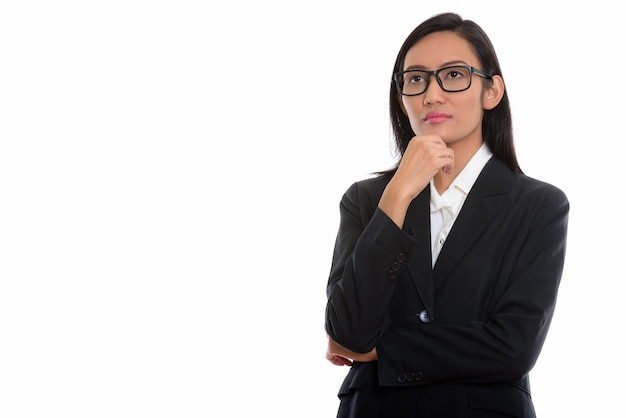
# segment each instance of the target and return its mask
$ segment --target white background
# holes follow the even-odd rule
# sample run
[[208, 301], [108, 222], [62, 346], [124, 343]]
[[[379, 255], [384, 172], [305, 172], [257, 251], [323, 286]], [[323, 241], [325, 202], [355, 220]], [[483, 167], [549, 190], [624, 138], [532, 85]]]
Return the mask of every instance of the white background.
[[616, 3], [602, 0], [578, 6], [570, 2], [404, 1], [224, 1], [7, 1], [0, 4], [0, 417], [335, 417], [338, 387], [347, 369], [333, 366], [325, 360], [324, 308], [325, 289], [338, 220], [338, 201], [349, 184], [393, 164], [387, 108], [388, 81], [399, 46], [418, 23], [436, 13], [453, 10], [479, 23], [491, 37], [499, 55], [512, 105], [518, 157], [525, 173], [560, 186], [570, 198], [571, 210], [567, 260], [556, 313], [544, 350], [531, 376], [537, 412], [541, 418], [617, 416], [623, 412], [624, 376], [623, 217], [623, 173], [621, 169], [624, 108], [623, 33]]

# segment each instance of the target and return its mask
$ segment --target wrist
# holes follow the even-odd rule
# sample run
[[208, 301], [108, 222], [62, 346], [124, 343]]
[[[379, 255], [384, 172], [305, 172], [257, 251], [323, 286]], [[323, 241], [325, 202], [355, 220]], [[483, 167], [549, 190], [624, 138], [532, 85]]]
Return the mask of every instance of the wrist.
[[413, 198], [412, 197], [401, 192], [402, 191], [388, 185], [384, 190], [378, 205], [379, 209], [385, 213], [399, 228], [403, 228], [404, 219], [408, 208]]

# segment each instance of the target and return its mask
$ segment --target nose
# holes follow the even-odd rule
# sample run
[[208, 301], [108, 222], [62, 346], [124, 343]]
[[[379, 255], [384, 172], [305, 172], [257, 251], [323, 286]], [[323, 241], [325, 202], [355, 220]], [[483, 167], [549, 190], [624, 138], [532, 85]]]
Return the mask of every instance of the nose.
[[424, 98], [424, 104], [442, 103], [444, 101], [444, 97], [445, 93], [440, 86], [436, 77], [434, 74], [432, 74], [430, 79], [426, 90], [423, 94]]

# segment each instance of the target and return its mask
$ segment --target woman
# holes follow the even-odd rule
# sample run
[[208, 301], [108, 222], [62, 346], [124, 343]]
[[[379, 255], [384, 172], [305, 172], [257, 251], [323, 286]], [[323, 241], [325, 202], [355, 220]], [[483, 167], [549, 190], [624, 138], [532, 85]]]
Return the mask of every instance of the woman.
[[478, 25], [455, 14], [444, 14], [432, 17], [417, 27], [402, 45], [395, 64], [390, 94], [390, 115], [400, 159], [395, 168], [352, 185], [341, 198], [340, 221], [327, 290], [326, 327], [329, 338], [327, 357], [333, 364], [351, 366], [339, 392], [339, 417], [442, 417], [535, 417], [528, 376], [537, 359], [551, 323], [564, 262], [569, 203], [562, 190], [524, 175], [517, 162], [513, 142], [510, 107], [499, 63], [491, 42]]

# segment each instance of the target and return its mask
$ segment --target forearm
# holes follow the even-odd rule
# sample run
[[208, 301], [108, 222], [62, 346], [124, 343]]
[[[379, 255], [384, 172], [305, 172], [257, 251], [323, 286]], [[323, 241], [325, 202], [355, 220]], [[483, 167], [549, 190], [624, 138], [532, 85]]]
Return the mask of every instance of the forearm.
[[[433, 323], [423, 323], [417, 318], [411, 318], [400, 326], [391, 329], [378, 340], [377, 347], [382, 380], [389, 384], [397, 384], [398, 376], [409, 371], [420, 374], [421, 380], [417, 384], [441, 381], [492, 382], [522, 377], [532, 369], [539, 355], [548, 332], [555, 307], [564, 263], [568, 204], [561, 202], [547, 202], [537, 216], [533, 216], [535, 223], [531, 225], [520, 248], [514, 245], [510, 247], [510, 252], [499, 253], [492, 258], [501, 262], [482, 267], [481, 273], [487, 283], [495, 283], [489, 293], [471, 293], [476, 286], [466, 287], [464, 299], [473, 298], [481, 308], [472, 319], [456, 309], [454, 303], [447, 299], [436, 302], [437, 310]], [[479, 245], [465, 256], [469, 259], [486, 259], [487, 255], [480, 253]], [[472, 280], [472, 274], [459, 278], [461, 282]], [[554, 212], [546, 211], [546, 207], [554, 208]], [[488, 299], [480, 299], [487, 294]]]
[[393, 329], [381, 338], [377, 346], [382, 381], [390, 385], [398, 384], [398, 376], [411, 372], [421, 375], [419, 384], [448, 381], [484, 383], [509, 380], [522, 377], [531, 370], [541, 350], [547, 331], [548, 324], [541, 330], [516, 335], [513, 327], [505, 322], [501, 324], [483, 323], [471, 323], [463, 325], [422, 324]]
[[[351, 252], [345, 251], [343, 247], [350, 244], [339, 239], [335, 254], [346, 254], [334, 258], [329, 283], [326, 316], [327, 333], [341, 345], [354, 352], [368, 352], [374, 348], [377, 339], [386, 327], [388, 312], [388, 306], [395, 288], [395, 278], [393, 273], [400, 267], [396, 267], [406, 262], [417, 245], [414, 239], [398, 228], [384, 213], [377, 211], [363, 232], [356, 240]], [[348, 236], [349, 231], [340, 231]]]
[[413, 198], [413, 196], [406, 194], [403, 189], [394, 186], [392, 182], [390, 183], [383, 193], [378, 206], [399, 228], [403, 228], [407, 210]]

